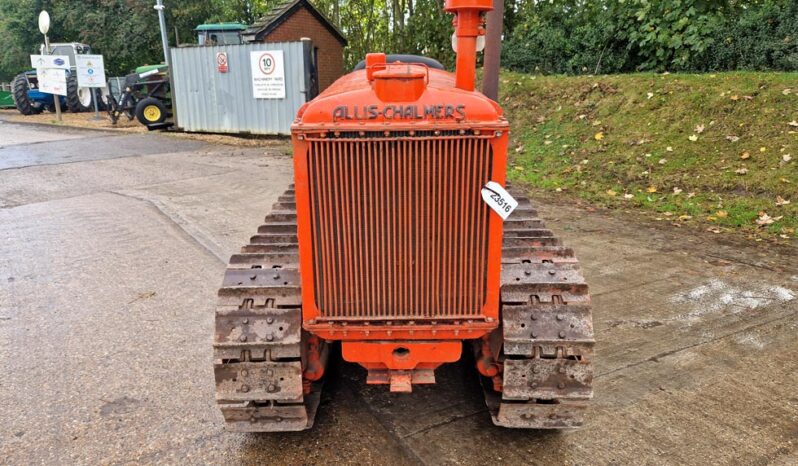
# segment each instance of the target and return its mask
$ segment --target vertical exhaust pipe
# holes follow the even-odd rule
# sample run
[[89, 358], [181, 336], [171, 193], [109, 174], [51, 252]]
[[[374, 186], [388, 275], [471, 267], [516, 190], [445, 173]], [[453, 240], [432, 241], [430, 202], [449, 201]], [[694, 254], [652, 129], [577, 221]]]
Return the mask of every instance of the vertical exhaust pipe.
[[479, 36], [483, 36], [485, 33], [483, 13], [493, 9], [493, 0], [446, 0], [444, 10], [455, 15], [453, 23], [455, 29], [454, 38], [456, 47], [456, 88], [471, 91], [475, 90], [475, 79], [477, 44]]

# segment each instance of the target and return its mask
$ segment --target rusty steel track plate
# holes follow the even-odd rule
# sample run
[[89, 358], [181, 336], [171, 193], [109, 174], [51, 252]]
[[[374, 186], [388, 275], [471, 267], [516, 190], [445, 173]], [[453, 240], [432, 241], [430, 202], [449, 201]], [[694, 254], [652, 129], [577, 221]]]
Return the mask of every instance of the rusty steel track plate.
[[496, 392], [487, 379], [483, 379], [487, 406], [496, 425], [515, 428], [556, 429], [570, 429], [582, 426], [588, 402], [592, 397], [593, 366], [592, 359], [594, 342], [589, 291], [572, 250], [564, 247], [559, 239], [550, 234], [525, 197], [517, 196], [520, 206], [513, 214], [503, 241], [502, 268], [502, 329], [498, 330], [502, 342], [501, 365], [501, 392]]
[[301, 306], [301, 284], [298, 269], [298, 251], [293, 193], [293, 187], [278, 200], [278, 210], [269, 214], [250, 243], [242, 248], [241, 253], [232, 256], [220, 290], [215, 322], [214, 357], [214, 372], [216, 383], [216, 397], [226, 423], [226, 430], [240, 432], [272, 432], [305, 430], [312, 426], [320, 398], [321, 383], [313, 383], [309, 394], [303, 394], [303, 340]]

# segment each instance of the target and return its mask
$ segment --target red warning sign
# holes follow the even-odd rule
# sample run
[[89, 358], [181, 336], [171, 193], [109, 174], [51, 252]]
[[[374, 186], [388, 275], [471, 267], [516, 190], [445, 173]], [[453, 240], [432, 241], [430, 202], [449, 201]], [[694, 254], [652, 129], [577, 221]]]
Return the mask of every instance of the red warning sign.
[[218, 52], [216, 55], [217, 70], [221, 73], [228, 73], [228, 58], [226, 52]]

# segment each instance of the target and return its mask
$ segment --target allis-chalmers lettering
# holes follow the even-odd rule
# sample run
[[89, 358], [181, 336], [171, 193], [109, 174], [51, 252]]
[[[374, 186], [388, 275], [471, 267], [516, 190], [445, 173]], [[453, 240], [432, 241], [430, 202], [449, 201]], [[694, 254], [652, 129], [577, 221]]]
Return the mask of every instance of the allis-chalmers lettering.
[[335, 107], [333, 111], [333, 121], [348, 120], [366, 120], [375, 119], [381, 116], [385, 119], [445, 119], [450, 118], [461, 119], [465, 119], [465, 105], [460, 104], [456, 105], [452, 104], [440, 104], [436, 105], [386, 105], [382, 107], [377, 105], [357, 106], [348, 106], [344, 105]]

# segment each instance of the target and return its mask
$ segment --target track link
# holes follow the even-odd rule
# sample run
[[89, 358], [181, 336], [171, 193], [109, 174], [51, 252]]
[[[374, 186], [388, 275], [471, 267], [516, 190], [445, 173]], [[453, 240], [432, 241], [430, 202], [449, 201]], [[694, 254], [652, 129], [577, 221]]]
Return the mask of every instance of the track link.
[[491, 388], [485, 384], [486, 402], [496, 425], [515, 428], [566, 429], [580, 427], [584, 421], [584, 413], [592, 396], [593, 367], [591, 362], [594, 344], [590, 295], [574, 253], [548, 230], [526, 197], [514, 194], [520, 205], [505, 223], [501, 275], [502, 326], [492, 340], [501, 344], [498, 361], [502, 371]]
[[292, 186], [277, 202], [249, 244], [231, 258], [221, 286], [215, 319], [214, 372], [216, 383], [216, 398], [225, 419], [227, 430], [241, 432], [299, 431], [312, 427], [320, 396], [321, 384], [303, 380], [303, 371], [307, 364], [306, 358], [307, 336], [302, 329], [301, 292], [298, 262], [294, 192]]

